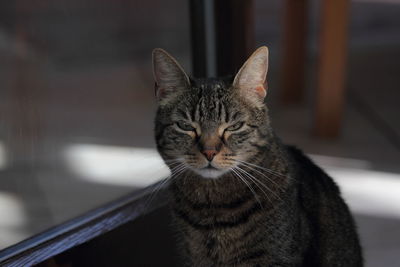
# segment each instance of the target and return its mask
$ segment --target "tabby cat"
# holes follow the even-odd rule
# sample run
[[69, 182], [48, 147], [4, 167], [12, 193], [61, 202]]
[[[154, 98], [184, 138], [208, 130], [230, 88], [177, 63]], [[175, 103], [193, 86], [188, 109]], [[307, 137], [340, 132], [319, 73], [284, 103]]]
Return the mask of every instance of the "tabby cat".
[[153, 64], [158, 108], [155, 124], [155, 132], [158, 151], [172, 172], [170, 185], [171, 201], [175, 224], [179, 232], [179, 242], [185, 266], [330, 266], [363, 266], [361, 250], [353, 219], [346, 204], [341, 197], [337, 186], [330, 177], [299, 150], [293, 147], [284, 145], [272, 130], [267, 107], [264, 101], [268, 90], [264, 87], [268, 66], [268, 47], [261, 47], [247, 60], [233, 79], [197, 79], [189, 77], [175, 59], [162, 49], [154, 49], [153, 54]]

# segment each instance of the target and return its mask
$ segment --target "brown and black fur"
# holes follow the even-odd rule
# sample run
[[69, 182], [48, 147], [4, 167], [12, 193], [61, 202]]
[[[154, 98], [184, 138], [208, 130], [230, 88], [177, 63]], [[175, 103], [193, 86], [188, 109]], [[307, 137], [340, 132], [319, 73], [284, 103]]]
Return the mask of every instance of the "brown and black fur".
[[[282, 144], [271, 128], [266, 105], [255, 102], [254, 98], [246, 98], [231, 79], [198, 79], [183, 77], [180, 66], [166, 81], [167, 86], [162, 88], [163, 79], [155, 74], [160, 105], [157, 114], [155, 131], [158, 150], [175, 175], [170, 182], [171, 202], [176, 228], [180, 234], [179, 243], [184, 266], [363, 266], [361, 249], [353, 220], [348, 208], [341, 197], [338, 187], [329, 176], [312, 162], [298, 149]], [[201, 152], [213, 139], [212, 143], [217, 149], [219, 165], [228, 170], [237, 167], [236, 171], [228, 171], [214, 179], [201, 177], [196, 171], [204, 160]], [[218, 127], [228, 121], [244, 121], [243, 130], [215, 137]], [[196, 122], [201, 128], [201, 134], [193, 133], [185, 134], [174, 125], [181, 120]], [[157, 55], [167, 61], [166, 68], [174, 68], [176, 63], [162, 49], [154, 52], [166, 54]], [[173, 163], [178, 157], [186, 167], [175, 173]], [[239, 162], [239, 158], [251, 164], [243, 165]], [[174, 79], [180, 79], [179, 83], [174, 83]]]

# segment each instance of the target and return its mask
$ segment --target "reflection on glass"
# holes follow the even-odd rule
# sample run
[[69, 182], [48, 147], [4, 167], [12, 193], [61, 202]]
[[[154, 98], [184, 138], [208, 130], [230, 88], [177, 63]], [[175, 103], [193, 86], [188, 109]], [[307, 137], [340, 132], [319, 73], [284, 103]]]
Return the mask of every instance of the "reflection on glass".
[[142, 188], [167, 175], [167, 171], [159, 158], [154, 157], [153, 120], [155, 110], [154, 85], [151, 68], [151, 52], [154, 47], [162, 47], [175, 54], [190, 71], [189, 54], [190, 50], [187, 0], [160, 1], [107, 1], [101, 0], [41, 1], [18, 0], [0, 2], [0, 249], [4, 248], [107, 203], [135, 190]]

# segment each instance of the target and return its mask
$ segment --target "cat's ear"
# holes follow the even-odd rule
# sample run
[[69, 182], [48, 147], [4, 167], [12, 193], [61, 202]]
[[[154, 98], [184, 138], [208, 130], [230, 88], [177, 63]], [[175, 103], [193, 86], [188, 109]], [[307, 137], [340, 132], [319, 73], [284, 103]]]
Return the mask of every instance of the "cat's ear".
[[153, 66], [153, 71], [155, 82], [156, 97], [161, 105], [168, 102], [179, 94], [183, 90], [187, 89], [190, 85], [190, 81], [183, 69], [175, 59], [164, 50], [159, 48], [154, 49], [152, 54]]
[[266, 46], [262, 46], [255, 51], [244, 64], [239, 71], [235, 77], [233, 83], [233, 87], [239, 90], [240, 94], [247, 99], [258, 106], [261, 106], [267, 93], [265, 86], [265, 82], [268, 69], [268, 49]]

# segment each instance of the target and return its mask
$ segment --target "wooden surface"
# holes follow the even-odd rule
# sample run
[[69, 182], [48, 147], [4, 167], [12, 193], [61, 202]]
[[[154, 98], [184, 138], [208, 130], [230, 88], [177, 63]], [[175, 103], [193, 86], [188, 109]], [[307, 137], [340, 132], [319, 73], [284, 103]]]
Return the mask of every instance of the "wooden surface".
[[305, 83], [305, 76], [307, 52], [307, 37], [308, 15], [308, 0], [286, 0], [284, 6], [284, 14], [283, 47], [283, 57], [281, 69], [282, 77], [281, 76], [282, 103], [289, 104], [300, 103], [303, 98]]
[[331, 138], [336, 138], [340, 132], [343, 109], [345, 82], [347, 51], [347, 42], [348, 38], [347, 34], [349, 11], [349, 0], [324, 0], [322, 4], [322, 11], [320, 15], [321, 19], [320, 46], [316, 102], [315, 119], [315, 134], [320, 137]]
[[24, 266], [31, 266], [42, 262], [52, 257], [110, 231], [133, 220], [140, 217], [165, 204], [166, 193], [162, 189], [151, 201], [151, 194], [156, 187], [161, 184], [158, 183], [152, 186], [127, 196], [98, 209], [72, 220], [6, 249], [0, 252], [0, 266], [13, 266], [17, 267]]

